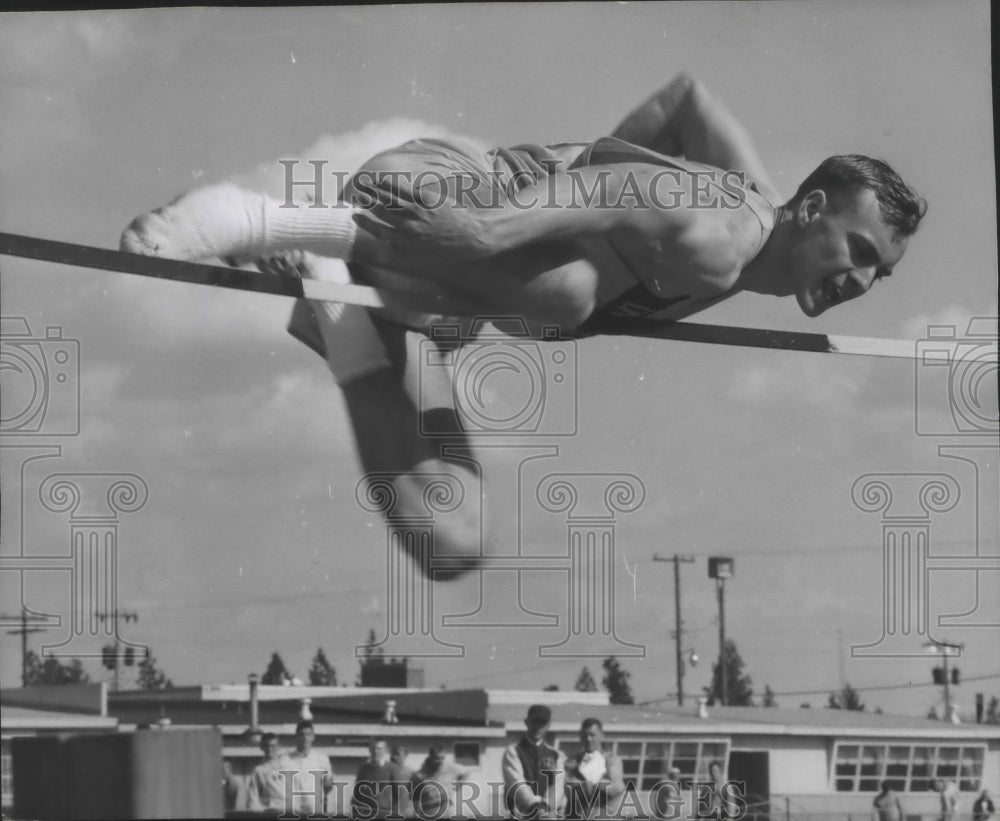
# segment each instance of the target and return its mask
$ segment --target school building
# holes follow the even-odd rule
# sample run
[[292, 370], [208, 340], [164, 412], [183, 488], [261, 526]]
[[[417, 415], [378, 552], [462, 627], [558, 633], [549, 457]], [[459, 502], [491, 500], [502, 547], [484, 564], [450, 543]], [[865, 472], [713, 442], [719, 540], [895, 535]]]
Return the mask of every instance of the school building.
[[527, 707], [536, 701], [552, 707], [551, 741], [569, 754], [576, 751], [578, 725], [587, 716], [603, 721], [607, 749], [623, 759], [626, 780], [635, 793], [629, 809], [639, 808], [670, 765], [680, 768], [684, 781], [706, 780], [710, 761], [723, 762], [728, 780], [744, 782], [749, 817], [819, 821], [870, 817], [871, 803], [881, 781], [887, 779], [900, 794], [907, 817], [937, 818], [937, 795], [930, 790], [935, 778], [955, 782], [959, 789], [962, 815], [968, 818], [974, 798], [983, 788], [1000, 794], [1000, 726], [965, 724], [843, 710], [711, 707], [700, 717], [696, 708], [610, 705], [606, 693], [283, 686], [245, 684], [177, 687], [169, 690], [108, 693], [104, 685], [9, 689], [2, 692], [4, 808], [11, 806], [10, 739], [16, 736], [92, 732], [126, 733], [147, 725], [154, 728], [217, 727], [221, 733], [224, 760], [233, 774], [246, 776], [262, 758], [257, 743], [259, 732], [273, 732], [291, 749], [297, 720], [311, 718], [316, 729], [316, 749], [329, 757], [338, 781], [327, 802], [330, 814], [347, 813], [353, 778], [373, 737], [408, 747], [408, 767], [418, 768], [431, 745], [438, 746], [457, 763], [473, 769], [465, 796], [484, 818], [502, 809], [501, 758], [505, 747], [519, 740]]

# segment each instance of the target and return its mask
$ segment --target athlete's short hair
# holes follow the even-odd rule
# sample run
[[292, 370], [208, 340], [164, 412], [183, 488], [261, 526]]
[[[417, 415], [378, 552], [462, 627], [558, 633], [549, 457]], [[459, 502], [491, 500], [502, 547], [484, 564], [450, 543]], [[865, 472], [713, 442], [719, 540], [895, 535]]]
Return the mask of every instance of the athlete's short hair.
[[821, 189], [830, 196], [854, 195], [866, 189], [873, 191], [879, 204], [883, 221], [894, 231], [894, 238], [898, 239], [908, 237], [915, 233], [928, 207], [925, 199], [917, 194], [886, 162], [862, 155], [852, 154], [831, 156], [822, 162], [801, 184], [792, 200], [797, 205], [809, 191]]
[[598, 730], [603, 731], [603, 724], [599, 719], [591, 717], [592, 718], [586, 718], [582, 721], [580, 729], [581, 733], [589, 729], [596, 726]]
[[296, 724], [295, 733], [297, 734], [302, 731], [308, 729], [314, 730], [314, 726], [312, 721], [308, 720], [301, 720]]

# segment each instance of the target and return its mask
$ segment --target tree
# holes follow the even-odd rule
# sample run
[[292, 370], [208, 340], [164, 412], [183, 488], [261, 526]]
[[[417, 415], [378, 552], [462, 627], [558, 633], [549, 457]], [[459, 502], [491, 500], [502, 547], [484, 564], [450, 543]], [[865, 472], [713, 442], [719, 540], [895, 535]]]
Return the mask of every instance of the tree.
[[778, 706], [775, 698], [775, 694], [770, 685], [765, 685], [765, 689], [763, 695], [762, 706], [766, 708], [773, 708]]
[[596, 692], [598, 688], [597, 684], [586, 665], [581, 671], [574, 686], [574, 690], [581, 692]]
[[88, 675], [84, 669], [80, 659], [74, 658], [67, 664], [63, 664], [53, 657], [48, 657], [43, 661], [32, 651], [28, 651], [25, 658], [26, 685], [56, 685], [85, 683], [90, 680]]
[[984, 719], [986, 724], [996, 725], [1000, 724], [1000, 700], [996, 696], [992, 696], [987, 705]]
[[280, 656], [277, 652], [274, 652], [269, 663], [267, 668], [261, 678], [261, 683], [267, 685], [281, 685], [292, 679]]
[[938, 720], [939, 716], [936, 707], [932, 705], [926, 714], [926, 718], [932, 720]]
[[634, 700], [629, 682], [631, 674], [623, 669], [615, 657], [611, 656], [603, 661], [602, 665], [605, 673], [602, 683], [610, 694], [610, 704], [633, 704]]
[[[724, 646], [723, 660], [726, 673], [726, 704], [732, 706], [753, 706], [753, 696], [752, 681], [750, 676], [743, 674], [744, 663], [733, 640], [727, 639]], [[719, 663], [713, 664], [712, 685], [705, 689], [710, 704], [721, 703], [721, 681]]]
[[370, 629], [365, 644], [361, 647], [360, 654], [362, 664], [372, 662], [379, 662], [383, 660], [384, 652], [377, 639], [376, 634], [374, 629]]
[[169, 689], [173, 687], [173, 683], [157, 666], [157, 661], [148, 649], [145, 656], [138, 666], [137, 685], [140, 689], [147, 690], [152, 690]]
[[312, 661], [311, 666], [308, 672], [308, 681], [311, 686], [335, 686], [337, 683], [337, 677], [335, 669], [329, 662], [322, 648], [318, 648], [317, 652]]
[[842, 689], [838, 692], [833, 692], [829, 694], [827, 709], [839, 709], [860, 711], [864, 711], [865, 707], [863, 703], [861, 703], [859, 694], [849, 683], [845, 683]]

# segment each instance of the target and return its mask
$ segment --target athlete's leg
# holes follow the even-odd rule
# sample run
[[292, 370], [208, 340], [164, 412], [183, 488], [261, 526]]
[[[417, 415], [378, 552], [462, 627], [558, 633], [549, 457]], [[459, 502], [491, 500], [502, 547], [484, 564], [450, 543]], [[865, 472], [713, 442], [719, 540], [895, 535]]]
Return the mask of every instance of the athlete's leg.
[[350, 259], [358, 231], [352, 219], [353, 209], [342, 204], [328, 203], [316, 208], [305, 203], [286, 208], [285, 204], [259, 193], [245, 190], [228, 182], [199, 188], [185, 194], [163, 207], [135, 218], [121, 235], [120, 246], [122, 251], [186, 260], [208, 259], [234, 256], [251, 258], [265, 256], [289, 249], [300, 249], [346, 260]]
[[[406, 257], [395, 258], [390, 247], [355, 227], [349, 206], [283, 208], [279, 202], [228, 183], [194, 190], [165, 207], [136, 218], [121, 236], [122, 250], [181, 259], [262, 257], [289, 249], [301, 249], [354, 262], [373, 272], [369, 284], [393, 288], [387, 277], [403, 275], [480, 306], [482, 313], [523, 315], [538, 322], [572, 328], [587, 317], [593, 306], [596, 278], [593, 267], [585, 262], [578, 247], [564, 243], [539, 244], [495, 257], [471, 269], [415, 264]], [[488, 204], [503, 196], [486, 157], [460, 145], [430, 140], [417, 140], [371, 158], [354, 176], [343, 193], [344, 200], [364, 202], [365, 191], [358, 181], [379, 179], [380, 175], [405, 173], [429, 197], [453, 195], [460, 178], [464, 195]]]
[[[388, 520], [421, 519], [434, 514], [433, 495], [443, 482], [466, 501], [435, 517], [433, 556], [463, 559], [463, 570], [434, 570], [434, 579], [453, 577], [474, 567], [481, 550], [479, 505], [481, 481], [469, 462], [447, 458], [441, 449], [447, 445], [466, 449], [469, 445], [454, 406], [450, 369], [446, 364], [423, 368], [423, 356], [430, 342], [420, 333], [374, 317], [361, 307], [310, 301], [319, 337], [304, 341], [315, 349], [321, 348], [329, 368], [344, 395], [368, 489], [368, 499], [379, 505]], [[341, 276], [341, 263], [300, 253], [286, 256], [276, 269], [293, 267], [298, 275], [321, 279]], [[420, 565], [422, 572], [430, 572], [430, 568]]]

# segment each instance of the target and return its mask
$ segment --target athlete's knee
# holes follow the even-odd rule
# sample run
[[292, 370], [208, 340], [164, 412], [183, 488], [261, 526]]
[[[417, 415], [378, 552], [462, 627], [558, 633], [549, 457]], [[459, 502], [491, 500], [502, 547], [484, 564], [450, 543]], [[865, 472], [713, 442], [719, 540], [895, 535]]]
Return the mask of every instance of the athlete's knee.
[[577, 260], [547, 272], [528, 286], [530, 297], [538, 309], [545, 323], [556, 325], [568, 330], [575, 329], [587, 319], [594, 310], [597, 278], [596, 268], [588, 260]]

